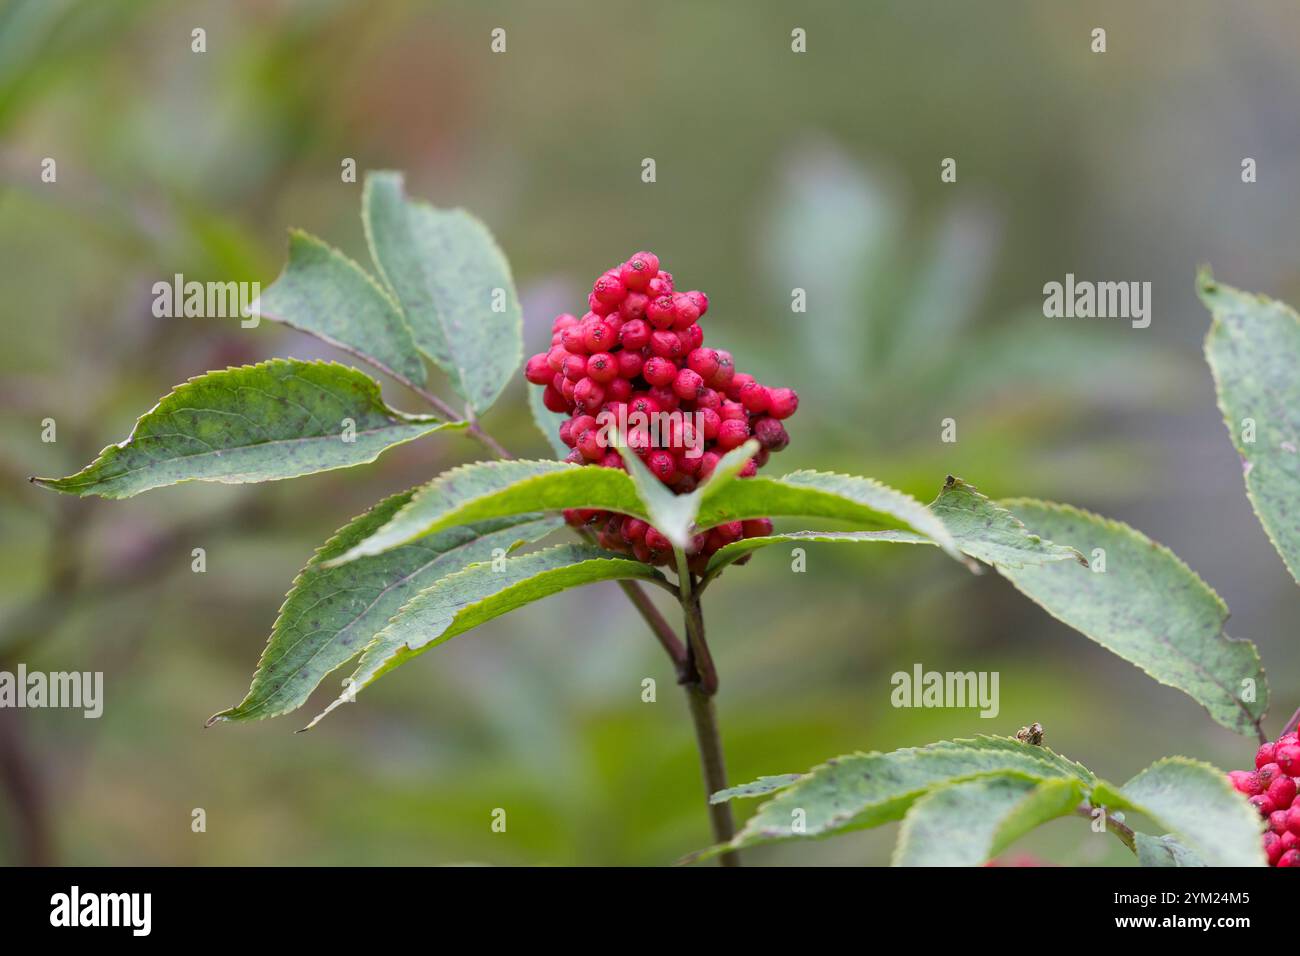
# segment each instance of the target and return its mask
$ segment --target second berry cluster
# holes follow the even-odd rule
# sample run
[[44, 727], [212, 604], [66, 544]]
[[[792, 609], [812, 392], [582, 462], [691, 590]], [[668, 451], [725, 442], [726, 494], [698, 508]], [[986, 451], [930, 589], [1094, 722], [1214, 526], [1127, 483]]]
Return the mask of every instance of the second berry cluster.
[[1234, 788], [1248, 796], [1250, 804], [1267, 820], [1267, 829], [1263, 836], [1263, 844], [1270, 867], [1300, 867], [1300, 803], [1297, 799], [1297, 779], [1300, 775], [1300, 740], [1295, 732], [1282, 735], [1278, 740], [1261, 745], [1256, 754], [1254, 771], [1231, 771], [1228, 777]]
[[[593, 285], [585, 315], [560, 314], [553, 322], [551, 349], [530, 357], [525, 367], [526, 380], [543, 388], [544, 407], [569, 416], [559, 427], [559, 437], [571, 450], [567, 462], [617, 468], [625, 467], [610, 437], [619, 433], [658, 479], [677, 493], [688, 493], [712, 472], [724, 453], [755, 437], [761, 448], [739, 475], [748, 478], [790, 442], [783, 422], [797, 411], [798, 397], [793, 389], [764, 386], [751, 375], [736, 371], [731, 352], [705, 346], [699, 320], [709, 309], [708, 297], [701, 291], [676, 292], [672, 274], [662, 270], [657, 255], [641, 251], [600, 276]], [[565, 512], [569, 523], [593, 527], [601, 545], [655, 565], [672, 560], [671, 544], [659, 531], [636, 518], [591, 510]], [[701, 572], [714, 552], [734, 540], [771, 533], [771, 520], [763, 518], [724, 524], [697, 534], [686, 550], [692, 571]]]

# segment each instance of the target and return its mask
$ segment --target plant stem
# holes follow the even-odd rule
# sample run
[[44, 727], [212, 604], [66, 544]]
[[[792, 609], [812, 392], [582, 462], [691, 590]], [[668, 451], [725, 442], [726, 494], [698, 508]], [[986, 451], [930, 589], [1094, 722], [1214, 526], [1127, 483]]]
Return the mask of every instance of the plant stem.
[[[728, 787], [725, 763], [715, 706], [713, 698], [718, 688], [718, 678], [705, 637], [703, 617], [698, 591], [693, 590], [693, 580], [684, 552], [679, 548], [675, 548], [679, 585], [679, 595], [685, 618], [688, 645], [686, 693], [695, 730], [706, 792], [706, 802], [715, 793]], [[735, 834], [733, 816], [729, 803], [713, 804], [710, 800], [707, 804], [716, 844], [729, 843]], [[720, 866], [733, 867], [740, 865], [739, 856], [734, 850], [719, 856]]]
[[[1111, 815], [1106, 815], [1107, 830], [1114, 833], [1119, 840], [1131, 851], [1136, 854], [1135, 832], [1125, 824]], [[1092, 819], [1096, 808], [1084, 801], [1075, 811], [1080, 816]]]
[[[697, 683], [688, 683], [685, 688], [696, 736], [707, 797], [727, 787], [726, 770], [713, 697], [705, 693]], [[708, 808], [715, 841], [720, 844], [730, 842], [736, 834], [730, 803], [710, 804]], [[737, 851], [728, 851], [719, 855], [719, 865], [726, 867], [736, 867], [741, 864]]]

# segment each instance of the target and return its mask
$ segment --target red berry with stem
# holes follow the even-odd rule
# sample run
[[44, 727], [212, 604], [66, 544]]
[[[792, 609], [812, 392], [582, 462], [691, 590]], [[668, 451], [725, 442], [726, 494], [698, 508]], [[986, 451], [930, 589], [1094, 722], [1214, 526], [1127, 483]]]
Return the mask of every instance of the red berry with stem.
[[614, 356], [607, 352], [598, 352], [591, 355], [586, 361], [585, 370], [587, 375], [601, 384], [607, 384], [619, 376], [619, 368], [618, 363]]
[[668, 330], [674, 325], [676, 314], [672, 297], [668, 295], [660, 295], [649, 302], [646, 308], [646, 320], [655, 328], [661, 330]]
[[627, 289], [642, 292], [646, 289], [650, 281], [659, 273], [659, 261], [657, 256], [649, 252], [637, 252], [619, 268], [619, 277]]

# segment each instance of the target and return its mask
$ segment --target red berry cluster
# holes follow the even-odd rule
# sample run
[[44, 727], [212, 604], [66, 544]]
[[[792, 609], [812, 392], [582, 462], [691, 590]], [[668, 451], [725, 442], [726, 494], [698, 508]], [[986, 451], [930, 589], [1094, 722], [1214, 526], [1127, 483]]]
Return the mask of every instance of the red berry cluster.
[[1270, 867], [1300, 867], [1300, 803], [1297, 799], [1297, 779], [1300, 775], [1300, 740], [1295, 733], [1287, 733], [1274, 742], [1265, 743], [1258, 750], [1255, 761], [1256, 771], [1232, 771], [1227, 776], [1235, 789], [1249, 796], [1249, 801], [1268, 822], [1268, 828], [1262, 839]]
[[[706, 347], [699, 319], [709, 310], [708, 297], [701, 291], [676, 292], [672, 275], [661, 269], [657, 255], [642, 251], [599, 276], [588, 298], [589, 311], [580, 319], [566, 312], [553, 320], [551, 348], [528, 359], [524, 374], [529, 382], [544, 387], [543, 402], [548, 409], [571, 416], [560, 426], [559, 436], [571, 450], [567, 462], [624, 468], [622, 459], [610, 443], [606, 422], [653, 421], [666, 427], [631, 426], [625, 440], [653, 474], [677, 493], [688, 493], [713, 471], [722, 455], [754, 436], [762, 448], [739, 475], [750, 477], [790, 440], [782, 421], [795, 413], [799, 396], [790, 388], [770, 388], [736, 369], [730, 352]], [[602, 546], [632, 555], [646, 563], [667, 564], [672, 558], [671, 544], [658, 530], [635, 518], [593, 510], [565, 512], [569, 523], [594, 527]], [[692, 570], [701, 571], [714, 551], [735, 540], [771, 533], [770, 518], [727, 523], [697, 534], [687, 549]]]

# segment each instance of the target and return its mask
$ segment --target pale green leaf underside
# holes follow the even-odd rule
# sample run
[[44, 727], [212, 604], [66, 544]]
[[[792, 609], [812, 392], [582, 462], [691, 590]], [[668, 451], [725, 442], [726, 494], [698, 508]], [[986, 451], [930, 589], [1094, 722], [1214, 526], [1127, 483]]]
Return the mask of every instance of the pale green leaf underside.
[[59, 479], [32, 479], [37, 483], [65, 493], [123, 499], [150, 489], [187, 481], [242, 483], [284, 479], [371, 462], [386, 449], [440, 429], [463, 427], [463, 423], [444, 423], [432, 417], [409, 415], [393, 410], [383, 402], [378, 383], [359, 371], [333, 363], [277, 359], [259, 364], [211, 372], [176, 387], [137, 422], [129, 438], [102, 451], [97, 459], [77, 474]]
[[478, 412], [487, 409], [502, 391], [522, 359], [522, 313], [507, 260], [484, 224], [462, 209], [444, 210], [405, 197], [401, 173], [378, 172], [367, 175], [363, 198], [363, 218], [371, 253], [379, 272], [401, 306], [417, 347], [444, 369], [458, 393]]
[[1172, 834], [1156, 837], [1140, 832], [1135, 832], [1135, 844], [1140, 867], [1204, 867], [1205, 863], [1193, 852], [1181, 844]]
[[260, 315], [316, 336], [363, 359], [402, 380], [422, 385], [427, 381], [424, 363], [398, 306], [385, 289], [351, 259], [314, 236], [295, 229], [290, 234], [289, 260], [282, 274], [257, 300]]
[[596, 508], [647, 518], [631, 478], [621, 470], [548, 461], [513, 460], [475, 463], [452, 469], [419, 489], [409, 503], [399, 509], [387, 523], [331, 563], [340, 564], [367, 555], [378, 554], [431, 533], [468, 522], [540, 511], [557, 511], [574, 508]]
[[[951, 476], [937, 499], [928, 506], [931, 512], [940, 519], [964, 554], [989, 564], [1014, 567], [1071, 560], [1086, 565], [1085, 559], [1075, 549], [1055, 544], [1031, 533], [1016, 517], [981, 494], [972, 486]], [[751, 551], [777, 543], [858, 543], [881, 542], [921, 544], [935, 544], [935, 540], [907, 531], [886, 530], [870, 532], [824, 532], [806, 531], [743, 539], [728, 545], [716, 552], [710, 562], [710, 572], [716, 572]]]
[[557, 457], [562, 459], [572, 451], [559, 437], [559, 426], [568, 419], [568, 415], [548, 410], [542, 402], [543, 389], [529, 386], [526, 390], [528, 403], [534, 422], [547, 441], [549, 446]]
[[483, 561], [439, 580], [410, 599], [369, 644], [349, 682], [349, 690], [312, 721], [312, 725], [386, 672], [429, 649], [508, 612], [564, 590], [599, 581], [659, 577], [654, 568], [601, 549], [584, 545], [563, 545], [493, 562]]
[[935, 788], [913, 804], [903, 821], [893, 856], [893, 866], [980, 866], [1034, 827], [1074, 812], [1084, 795], [1083, 785], [1075, 779], [1055, 779], [1038, 782], [1010, 777], [982, 777]]
[[340, 554], [381, 525], [413, 495], [414, 489], [389, 497], [336, 532], [299, 573], [281, 609], [244, 702], [213, 717], [212, 721], [262, 719], [283, 714], [301, 706], [326, 675], [357, 655], [410, 597], [444, 576], [491, 557], [497, 547], [505, 551], [543, 537], [563, 523], [558, 518], [532, 514], [472, 524], [431, 535], [409, 545], [334, 568], [323, 567], [325, 561]]
[[[937, 786], [967, 779], [1010, 776], [1032, 781], [1066, 779], [1089, 787], [1094, 779], [1088, 771], [1043, 747], [1034, 747], [1010, 738], [982, 737], [884, 753], [854, 754], [837, 758], [804, 773], [760, 807], [728, 846], [735, 849], [787, 839], [825, 836], [844, 831], [875, 826], [901, 818], [914, 801]], [[796, 819], [802, 823], [802, 833], [792, 829]], [[724, 847], [714, 847], [708, 854], [719, 852]]]
[[675, 547], [684, 549], [688, 543], [699, 512], [704, 502], [715, 498], [734, 480], [747, 463], [759, 450], [758, 441], [750, 440], [726, 453], [717, 463], [712, 473], [693, 491], [686, 494], [676, 494], [655, 477], [633, 451], [620, 445], [618, 449], [650, 521]]
[[[1263, 296], [1249, 294], [1219, 283], [1206, 270], [1198, 276], [1198, 292], [1214, 318], [1205, 342], [1205, 352], [1215, 379], [1219, 405], [1233, 443], [1242, 460], [1247, 494], [1263, 527], [1294, 578], [1300, 583], [1300, 316], [1288, 306]], [[1253, 441], [1248, 441], [1248, 421], [1253, 423]]]
[[[1068, 506], [1023, 499], [1004, 502], [1030, 529], [1045, 538], [1071, 545], [1090, 557], [1097, 548], [1105, 550], [1105, 573], [1098, 573], [1070, 561], [1018, 568], [999, 567], [1000, 573], [1052, 615], [1146, 672], [1158, 682], [1180, 689], [1203, 705], [1217, 722], [1240, 733], [1251, 733], [1267, 708], [1268, 688], [1256, 649], [1250, 642], [1232, 639], [1222, 631], [1229, 612], [1219, 596], [1172, 553], [1129, 526]], [[1245, 688], [1253, 688], [1256, 700], [1245, 700]]]
[[1265, 863], [1260, 837], [1263, 825], [1257, 813], [1228, 782], [1224, 773], [1211, 765], [1181, 757], [1170, 757], [1159, 761], [1144, 770], [1118, 790], [1104, 782], [1099, 782], [1092, 795], [1092, 805], [1138, 812], [1168, 831], [1209, 866], [1259, 866]]

